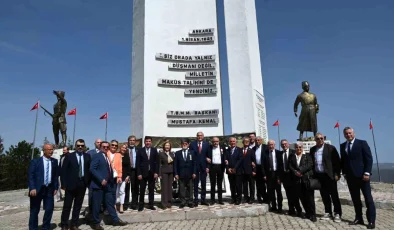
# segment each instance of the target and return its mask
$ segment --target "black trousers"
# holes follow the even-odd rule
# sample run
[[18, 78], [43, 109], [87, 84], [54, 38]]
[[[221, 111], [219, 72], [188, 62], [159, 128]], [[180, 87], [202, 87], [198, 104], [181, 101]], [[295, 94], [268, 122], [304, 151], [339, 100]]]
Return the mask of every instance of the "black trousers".
[[[307, 217], [314, 216], [316, 215], [316, 210], [314, 196], [314, 190], [310, 190], [306, 189], [306, 187], [305, 183], [300, 180], [295, 186], [296, 195], [297, 201], [301, 201], [303, 207], [305, 211], [305, 213]], [[296, 208], [300, 205], [299, 204], [298, 202], [293, 203], [295, 204]]]
[[71, 208], [73, 205], [71, 226], [78, 226], [79, 214], [81, 210], [86, 190], [86, 186], [83, 180], [79, 180], [77, 183], [76, 188], [72, 190], [68, 190], [67, 187], [65, 191], [65, 196], [63, 208], [61, 216], [61, 226], [68, 226], [68, 222], [71, 210]]
[[252, 175], [250, 174], [243, 174], [242, 177], [242, 187], [244, 199], [248, 202], [250, 201], [251, 197], [254, 197], [254, 190], [255, 192], [254, 185], [252, 183]]
[[126, 184], [125, 189], [125, 205], [128, 206], [132, 206], [136, 207], [138, 202], [139, 189], [139, 185], [140, 183], [137, 177], [136, 169], [132, 168], [131, 171], [130, 182]]
[[252, 183], [254, 183], [255, 181], [257, 191], [256, 196], [258, 201], [261, 201], [262, 199], [265, 201], [267, 201], [266, 181], [267, 180], [264, 180], [262, 173], [262, 167], [261, 165], [257, 165], [256, 168], [256, 176], [253, 177]]
[[271, 171], [267, 177], [267, 190], [269, 198], [269, 204], [270, 202], [272, 208], [277, 209], [275, 208], [282, 209], [283, 195], [282, 197], [281, 188], [281, 183], [278, 183], [278, 175], [275, 173], [277, 172]]
[[[303, 210], [300, 208], [298, 209], [299, 205], [300, 206], [295, 193], [294, 190], [295, 183], [292, 181], [292, 177], [291, 172], [285, 172], [283, 175], [282, 181], [286, 194], [286, 196], [288, 200], [289, 212], [290, 212], [294, 213], [295, 211], [300, 212]], [[297, 202], [298, 202], [298, 204], [297, 209], [294, 203]]]
[[193, 204], [193, 190], [194, 182], [192, 178], [180, 178], [179, 181], [179, 198], [181, 202], [181, 204], [185, 205], [188, 204]]
[[325, 213], [328, 213], [332, 215], [332, 207], [331, 203], [333, 203], [334, 209], [334, 214], [338, 214], [342, 217], [342, 210], [337, 188], [337, 183], [336, 181], [331, 179], [327, 174], [323, 173], [316, 173], [315, 175], [318, 180], [320, 181], [321, 187], [320, 192], [323, 202], [325, 210]]
[[218, 199], [220, 203], [222, 201], [222, 197], [223, 189], [222, 189], [224, 174], [224, 170], [223, 170], [221, 165], [212, 165], [212, 166], [209, 173], [210, 179], [211, 189], [210, 194], [211, 192], [211, 200], [215, 202], [216, 185], [218, 189]]
[[242, 199], [242, 175], [230, 174], [228, 174], [229, 181], [230, 185], [231, 197], [234, 202], [237, 201], [239, 201], [239, 203]]
[[149, 205], [153, 205], [154, 201], [154, 188], [155, 184], [154, 173], [151, 171], [149, 171], [149, 173], [147, 177], [143, 177], [141, 181], [140, 179], [140, 183], [139, 202], [139, 206], [143, 206], [144, 204], [144, 200], [146, 188], [146, 187], [148, 183], [148, 193]]

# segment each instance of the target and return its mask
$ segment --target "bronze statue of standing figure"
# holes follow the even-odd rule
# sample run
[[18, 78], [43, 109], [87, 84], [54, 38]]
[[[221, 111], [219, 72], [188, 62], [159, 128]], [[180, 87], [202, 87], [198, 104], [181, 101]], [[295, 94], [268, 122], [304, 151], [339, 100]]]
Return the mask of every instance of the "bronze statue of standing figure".
[[299, 140], [303, 140], [303, 132], [313, 132], [314, 136], [316, 135], [317, 131], [317, 114], [319, 111], [319, 106], [315, 94], [309, 92], [310, 86], [307, 81], [302, 81], [302, 89], [305, 91], [298, 95], [294, 103], [294, 113], [297, 118], [297, 112], [299, 103], [301, 103], [302, 107], [301, 113], [299, 117], [299, 122], [297, 128], [298, 131], [300, 131]]
[[[56, 95], [58, 102], [53, 106], [54, 110], [53, 114], [51, 113], [42, 106], [40, 106], [44, 111], [52, 117], [53, 135], [54, 133], [55, 145], [58, 147], [63, 147], [66, 145], [67, 141], [67, 136], [66, 132], [67, 130], [66, 113], [65, 115], [67, 108], [67, 102], [64, 97], [65, 97], [65, 92], [63, 91], [57, 91], [53, 90], [53, 93]], [[62, 142], [60, 146], [59, 145], [59, 132], [61, 133], [62, 137]]]

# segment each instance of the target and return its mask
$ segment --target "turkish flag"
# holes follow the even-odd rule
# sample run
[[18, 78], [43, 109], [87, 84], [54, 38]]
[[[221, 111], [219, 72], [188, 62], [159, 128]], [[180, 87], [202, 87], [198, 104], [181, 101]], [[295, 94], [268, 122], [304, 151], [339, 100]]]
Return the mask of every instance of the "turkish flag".
[[272, 125], [275, 126], [279, 126], [279, 120], [278, 120]]
[[100, 119], [107, 119], [108, 117], [108, 112], [105, 113], [105, 114], [100, 117]]
[[76, 108], [75, 108], [71, 110], [70, 110], [67, 115], [71, 115], [69, 116], [73, 115], [76, 115], [76, 111], [77, 113]]
[[334, 127], [335, 128], [339, 128], [340, 126], [339, 122], [337, 122]]
[[372, 129], [373, 129], [372, 119], [371, 121], [370, 119], [369, 128]]
[[37, 102], [31, 109], [30, 111], [35, 110], [39, 108], [39, 102]]

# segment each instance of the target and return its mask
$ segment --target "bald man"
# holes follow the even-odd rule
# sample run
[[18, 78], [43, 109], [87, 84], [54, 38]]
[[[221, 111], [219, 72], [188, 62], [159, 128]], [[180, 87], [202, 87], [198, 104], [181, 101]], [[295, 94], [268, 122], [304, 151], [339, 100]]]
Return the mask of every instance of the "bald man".
[[43, 147], [43, 156], [32, 160], [29, 166], [28, 173], [28, 180], [30, 204], [29, 230], [38, 230], [38, 215], [40, 211], [41, 202], [43, 201], [43, 204], [45, 212], [43, 218], [42, 229], [50, 229], [50, 225], [53, 213], [54, 207], [54, 197], [57, 193], [58, 187], [58, 176], [59, 172], [58, 163], [57, 159], [52, 158], [54, 148], [52, 144], [45, 144]]
[[89, 154], [92, 156], [95, 154], [100, 152], [100, 146], [102, 142], [102, 141], [99, 137], [97, 140], [96, 138], [94, 145], [95, 145], [95, 149], [92, 149], [87, 152]]

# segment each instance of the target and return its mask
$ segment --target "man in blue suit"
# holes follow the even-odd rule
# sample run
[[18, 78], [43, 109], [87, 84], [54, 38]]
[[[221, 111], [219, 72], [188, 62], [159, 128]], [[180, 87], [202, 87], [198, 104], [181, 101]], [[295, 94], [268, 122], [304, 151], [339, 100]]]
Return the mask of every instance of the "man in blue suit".
[[58, 187], [58, 161], [52, 157], [54, 148], [52, 144], [45, 144], [43, 147], [43, 156], [37, 159], [33, 159], [29, 165], [28, 174], [29, 195], [30, 199], [30, 207], [29, 230], [38, 230], [38, 215], [40, 211], [41, 202], [43, 201], [45, 212], [43, 219], [42, 230], [49, 230], [54, 208], [54, 195], [56, 195]]
[[90, 171], [89, 171], [91, 160], [91, 156], [84, 152], [85, 148], [85, 141], [82, 139], [78, 139], [75, 144], [76, 150], [75, 152], [67, 154], [64, 160], [63, 165], [61, 169], [61, 184], [65, 191], [65, 198], [61, 218], [61, 222], [62, 230], [68, 230], [68, 222], [70, 214], [71, 208], [73, 206], [72, 216], [72, 220], [70, 230], [79, 230], [78, 225], [79, 214], [82, 207], [83, 202], [87, 186], [89, 186], [90, 180]]
[[195, 154], [193, 150], [189, 149], [189, 143], [190, 143], [189, 139], [184, 139], [181, 141], [182, 149], [175, 153], [175, 160], [174, 167], [175, 179], [179, 181], [179, 195], [181, 203], [180, 208], [184, 208], [187, 204], [191, 209], [194, 206], [192, 201], [193, 199], [193, 191], [192, 189], [193, 185], [193, 181], [196, 177], [196, 167]]
[[341, 165], [342, 172], [347, 181], [350, 194], [354, 205], [355, 213], [355, 220], [349, 224], [352, 225], [363, 225], [364, 223], [362, 213], [362, 205], [360, 197], [360, 189], [364, 196], [366, 207], [367, 209], [366, 214], [368, 222], [367, 229], [375, 229], [376, 210], [371, 192], [370, 179], [373, 161], [372, 155], [368, 144], [365, 140], [355, 139], [354, 130], [349, 127], [345, 127], [343, 133], [347, 141], [340, 145]]
[[207, 142], [203, 140], [204, 136], [203, 132], [198, 132], [197, 135], [197, 140], [192, 142], [190, 145], [190, 149], [194, 151], [195, 155], [196, 167], [196, 177], [194, 181], [194, 204], [197, 208], [198, 204], [198, 186], [201, 181], [201, 205], [209, 205], [206, 201], [205, 199], [206, 195], [206, 181], [207, 173], [209, 173], [209, 166], [207, 162], [208, 160], [207, 156], [210, 149], [210, 144]]
[[109, 142], [103, 141], [100, 146], [100, 152], [93, 155], [91, 161], [90, 170], [92, 178], [90, 186], [92, 193], [92, 208], [93, 224], [91, 225], [92, 229], [97, 230], [104, 230], [100, 225], [101, 220], [99, 214], [103, 199], [104, 197], [106, 209], [109, 213], [112, 219], [112, 224], [115, 226], [124, 226], [128, 224], [118, 218], [115, 208], [115, 201], [113, 195], [113, 190], [116, 189], [116, 181], [114, 180], [112, 168], [106, 154], [109, 149]]

